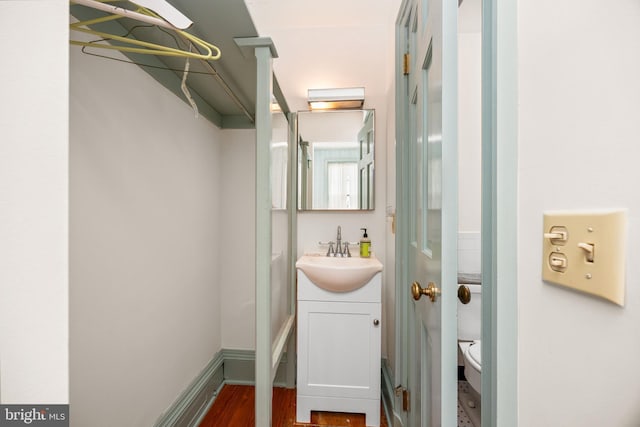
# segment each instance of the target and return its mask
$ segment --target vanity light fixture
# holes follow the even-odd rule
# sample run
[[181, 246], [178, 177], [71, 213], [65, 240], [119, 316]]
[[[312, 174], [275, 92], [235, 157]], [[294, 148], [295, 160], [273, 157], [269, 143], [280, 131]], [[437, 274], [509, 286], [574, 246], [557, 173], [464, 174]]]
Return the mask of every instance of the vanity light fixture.
[[308, 89], [308, 105], [311, 110], [344, 109], [354, 109], [363, 108], [365, 87], [355, 87], [353, 88], [314, 89]]

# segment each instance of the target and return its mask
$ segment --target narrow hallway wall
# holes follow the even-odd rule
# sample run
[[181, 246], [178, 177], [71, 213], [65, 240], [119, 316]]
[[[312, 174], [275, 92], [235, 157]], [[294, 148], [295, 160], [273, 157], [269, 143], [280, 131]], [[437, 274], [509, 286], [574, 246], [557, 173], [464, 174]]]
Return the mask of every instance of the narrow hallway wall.
[[[0, 126], [0, 401], [4, 404], [65, 404], [69, 401], [68, 368], [68, 112], [68, 2], [59, 0], [0, 1], [0, 46], [6, 56], [1, 69]], [[37, 47], [38, 55], [34, 53], [28, 46]]]
[[[518, 407], [519, 427], [638, 426], [640, 421], [640, 373], [636, 367], [640, 350], [637, 327], [640, 323], [640, 244], [640, 200], [638, 196], [640, 141], [640, 5], [637, 0], [623, 0], [610, 4], [596, 0], [580, 1], [527, 0], [518, 2], [518, 122]], [[624, 308], [605, 301], [542, 282], [541, 271], [543, 212], [547, 210], [583, 210], [628, 208], [626, 288], [626, 303]]]
[[77, 48], [71, 48], [70, 77], [70, 200], [70, 381], [72, 426], [82, 427], [122, 425], [122, 419], [132, 426], [151, 426], [215, 355], [221, 349], [219, 280], [221, 181], [220, 146], [225, 134], [203, 118], [195, 119], [191, 108], [136, 66], [83, 55]]

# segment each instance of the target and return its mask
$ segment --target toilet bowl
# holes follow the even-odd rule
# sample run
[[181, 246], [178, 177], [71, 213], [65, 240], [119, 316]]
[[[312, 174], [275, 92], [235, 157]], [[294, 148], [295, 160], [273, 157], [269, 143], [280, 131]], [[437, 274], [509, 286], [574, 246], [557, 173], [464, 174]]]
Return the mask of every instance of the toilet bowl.
[[464, 372], [468, 383], [476, 392], [481, 393], [481, 341], [478, 340], [467, 347], [464, 354]]
[[458, 331], [459, 355], [459, 365], [464, 366], [464, 374], [469, 384], [477, 393], [481, 393], [481, 284], [461, 284], [458, 286], [464, 286], [468, 287], [471, 294], [471, 298], [468, 304], [464, 304], [458, 300]]

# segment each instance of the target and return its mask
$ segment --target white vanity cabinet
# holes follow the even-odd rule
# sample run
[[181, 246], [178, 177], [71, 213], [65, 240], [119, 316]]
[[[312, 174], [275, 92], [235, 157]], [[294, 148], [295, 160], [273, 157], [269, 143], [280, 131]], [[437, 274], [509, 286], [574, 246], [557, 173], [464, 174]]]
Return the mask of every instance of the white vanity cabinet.
[[348, 292], [331, 292], [320, 288], [313, 284], [302, 271], [298, 269], [298, 321], [297, 326], [298, 352], [297, 375], [297, 422], [310, 422], [310, 411], [328, 411], [366, 414], [366, 426], [379, 426], [380, 420], [381, 302], [381, 273], [376, 273], [370, 282], [358, 289]]

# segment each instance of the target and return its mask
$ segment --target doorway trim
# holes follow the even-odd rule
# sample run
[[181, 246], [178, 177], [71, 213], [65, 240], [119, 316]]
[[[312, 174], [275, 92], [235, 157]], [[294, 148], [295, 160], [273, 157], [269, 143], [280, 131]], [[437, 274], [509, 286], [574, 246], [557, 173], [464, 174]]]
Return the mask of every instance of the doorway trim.
[[483, 398], [482, 427], [517, 427], [517, 413], [517, 302], [517, 138], [518, 134], [517, 85], [517, 2], [505, 0], [482, 0], [482, 230], [482, 344], [482, 394]]

